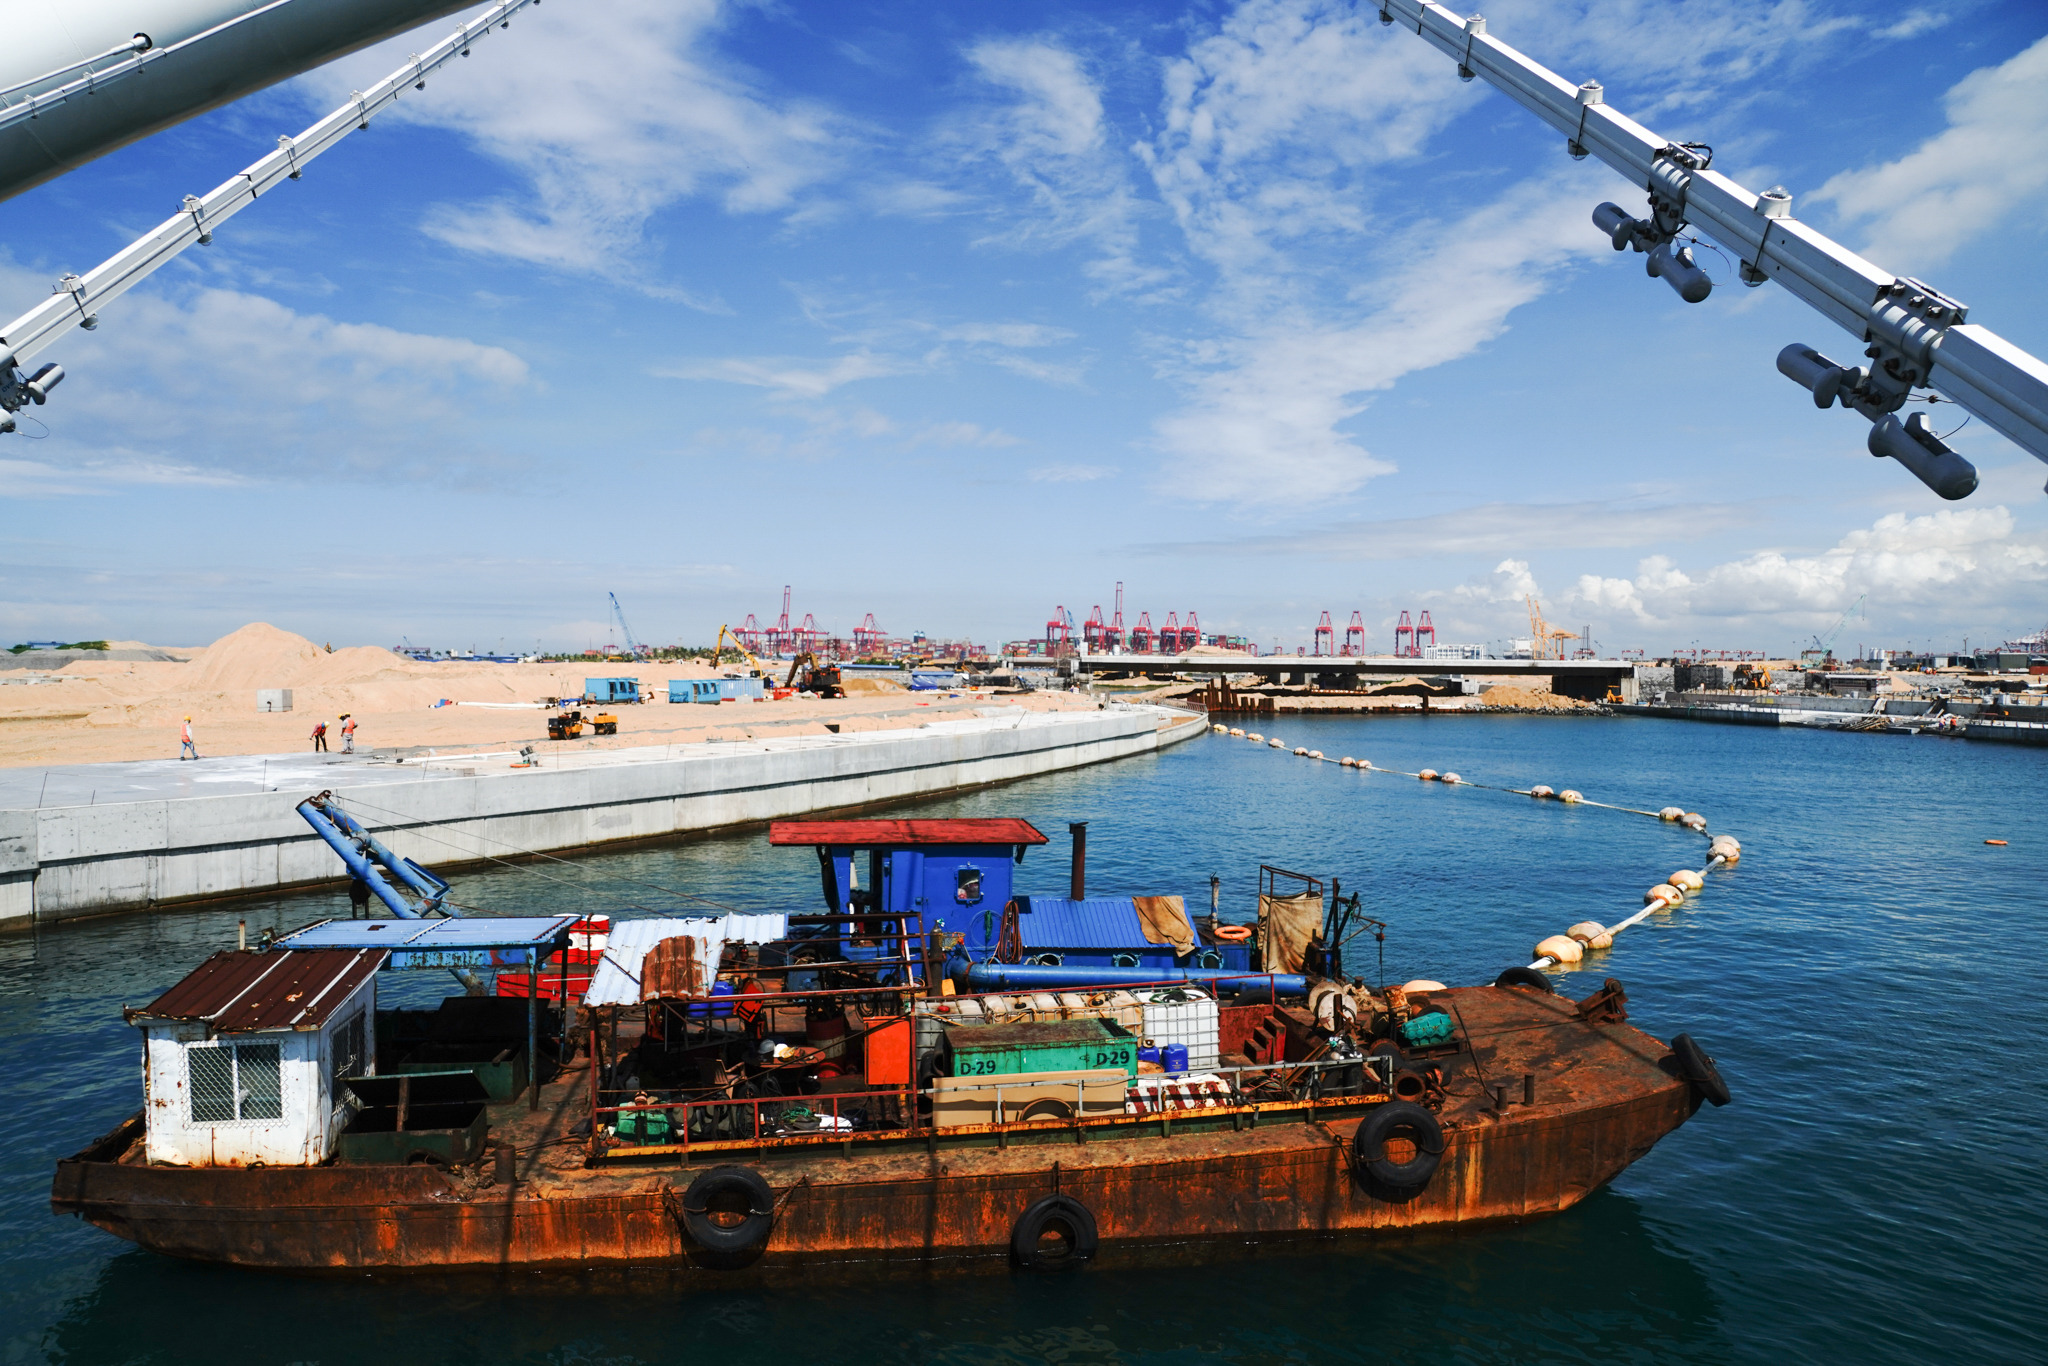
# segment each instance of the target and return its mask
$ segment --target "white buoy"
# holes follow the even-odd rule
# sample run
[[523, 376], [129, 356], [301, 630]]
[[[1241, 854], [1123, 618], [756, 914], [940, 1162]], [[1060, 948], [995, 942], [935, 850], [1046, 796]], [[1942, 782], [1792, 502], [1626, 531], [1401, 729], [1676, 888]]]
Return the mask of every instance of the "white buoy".
[[1660, 809], [1657, 814], [1659, 819], [1666, 822], [1679, 822], [1685, 814], [1684, 808], [1676, 806], [1668, 806]]
[[1447, 772], [1441, 776], [1441, 781], [1449, 785], [1457, 785], [1462, 781], [1459, 775], [1454, 772]]
[[1264, 736], [1256, 732], [1248, 732], [1245, 738], [1255, 743], [1264, 741]]
[[1229, 728], [1219, 723], [1211, 725], [1212, 733], [1218, 733], [1227, 734]]
[[1278, 738], [1272, 738], [1267, 741], [1268, 747], [1276, 749], [1285, 749], [1284, 741]]
[[1704, 879], [1698, 872], [1682, 869], [1670, 875], [1667, 879], [1668, 883], [1688, 893], [1700, 890], [1704, 885]]
[[1606, 949], [1612, 947], [1613, 937], [1606, 927], [1598, 922], [1587, 921], [1572, 925], [1567, 932], [1567, 936], [1583, 943], [1590, 949]]
[[1547, 785], [1537, 784], [1530, 789], [1529, 794], [1532, 798], [1540, 800], [1553, 798], [1555, 794], [1553, 789]]
[[1295, 756], [1307, 756], [1310, 752], [1304, 747], [1295, 747], [1292, 752]]
[[1698, 831], [1704, 831], [1707, 825], [1706, 818], [1698, 812], [1687, 812], [1680, 818], [1680, 822], [1684, 827]]
[[1660, 903], [1670, 906], [1682, 903], [1684, 899], [1684, 892], [1666, 882], [1649, 889], [1644, 895], [1645, 904]]
[[1243, 728], [1231, 728], [1228, 733], [1232, 738], [1241, 738], [1245, 736], [1245, 732]]
[[1572, 789], [1565, 789], [1558, 793], [1558, 800], [1567, 804], [1574, 804], [1583, 801], [1582, 794]]
[[1340, 766], [1349, 767], [1355, 766], [1355, 761], [1353, 757], [1349, 756], [1344, 756], [1339, 760]]
[[1306, 756], [1319, 760], [1323, 760], [1325, 756], [1321, 750], [1308, 750]]
[[1427, 782], [1436, 780], [1438, 775], [1434, 769], [1424, 768], [1417, 775], [1419, 780]]
[[1580, 962], [1584, 955], [1584, 946], [1577, 940], [1565, 935], [1554, 935], [1539, 942], [1535, 947], [1534, 956], [1538, 958], [1548, 957], [1560, 964], [1574, 964]]

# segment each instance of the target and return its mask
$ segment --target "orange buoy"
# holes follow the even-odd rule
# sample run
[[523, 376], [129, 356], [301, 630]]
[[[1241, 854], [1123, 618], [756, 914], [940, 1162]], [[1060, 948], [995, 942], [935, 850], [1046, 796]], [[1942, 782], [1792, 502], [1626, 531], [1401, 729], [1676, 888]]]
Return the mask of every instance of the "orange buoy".
[[1985, 839], [1984, 844], [1994, 846], [2006, 846], [2008, 841], [2001, 839]]
[[1248, 941], [1253, 937], [1253, 931], [1249, 926], [1235, 925], [1218, 925], [1215, 930], [1215, 938], [1221, 942], [1236, 943]]

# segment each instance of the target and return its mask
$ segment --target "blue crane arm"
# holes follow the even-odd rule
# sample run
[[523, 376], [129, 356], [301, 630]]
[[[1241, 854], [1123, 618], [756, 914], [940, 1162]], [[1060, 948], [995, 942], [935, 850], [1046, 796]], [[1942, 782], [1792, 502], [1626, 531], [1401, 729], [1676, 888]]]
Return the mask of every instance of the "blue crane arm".
[[[345, 812], [331, 792], [323, 792], [298, 804], [298, 813], [342, 859], [355, 877], [363, 881], [396, 916], [407, 919], [449, 915], [441, 904], [450, 884], [414, 861], [394, 855]], [[393, 879], [420, 898], [416, 906]]]

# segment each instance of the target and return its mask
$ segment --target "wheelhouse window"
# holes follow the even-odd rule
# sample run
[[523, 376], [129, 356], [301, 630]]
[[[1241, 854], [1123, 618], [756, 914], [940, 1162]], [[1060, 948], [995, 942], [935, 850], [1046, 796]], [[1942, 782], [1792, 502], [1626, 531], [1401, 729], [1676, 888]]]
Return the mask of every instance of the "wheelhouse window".
[[282, 1119], [280, 1045], [273, 1043], [238, 1043], [187, 1047], [188, 1093], [192, 1124], [205, 1124]]
[[963, 866], [956, 870], [956, 902], [965, 905], [976, 904], [982, 900], [982, 874], [979, 869], [971, 866]]

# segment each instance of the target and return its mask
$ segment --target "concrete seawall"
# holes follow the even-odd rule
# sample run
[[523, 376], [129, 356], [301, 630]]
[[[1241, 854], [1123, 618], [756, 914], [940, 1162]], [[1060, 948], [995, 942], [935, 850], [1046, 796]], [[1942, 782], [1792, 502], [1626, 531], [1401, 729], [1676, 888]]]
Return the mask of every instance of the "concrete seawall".
[[[1154, 707], [1116, 706], [1083, 713], [1002, 712], [908, 729], [545, 756], [540, 768], [513, 770], [510, 755], [457, 756], [400, 765], [333, 756], [261, 756], [181, 766], [174, 761], [83, 766], [46, 773], [37, 789], [23, 772], [0, 797], [0, 929], [78, 916], [332, 883], [342, 875], [341, 864], [295, 812], [297, 802], [325, 786], [399, 854], [443, 869], [528, 851], [552, 852], [740, 826], [795, 815], [876, 804], [1019, 779], [1154, 751], [1207, 730], [1199, 718]], [[199, 783], [250, 790], [206, 793]], [[45, 804], [54, 778], [62, 804]], [[89, 782], [93, 794], [86, 805], [74, 801]], [[36, 791], [37, 806], [19, 799], [23, 791]]]

